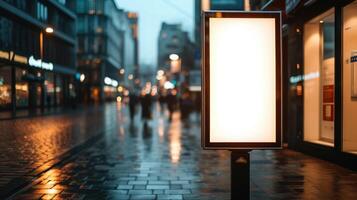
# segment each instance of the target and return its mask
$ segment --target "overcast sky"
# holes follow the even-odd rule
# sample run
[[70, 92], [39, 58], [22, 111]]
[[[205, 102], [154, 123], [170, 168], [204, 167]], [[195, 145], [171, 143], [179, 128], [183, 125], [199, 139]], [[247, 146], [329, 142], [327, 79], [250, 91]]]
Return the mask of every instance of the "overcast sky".
[[[161, 25], [162, 22], [175, 23], [181, 23], [184, 30], [189, 32], [192, 40], [193, 29], [194, 23], [194, 0], [116, 0], [117, 5], [125, 10], [130, 11], [137, 12], [139, 16], [139, 59], [141, 64], [149, 64], [156, 65], [157, 61], [157, 52], [158, 36]], [[155, 68], [157, 66], [152, 66]]]

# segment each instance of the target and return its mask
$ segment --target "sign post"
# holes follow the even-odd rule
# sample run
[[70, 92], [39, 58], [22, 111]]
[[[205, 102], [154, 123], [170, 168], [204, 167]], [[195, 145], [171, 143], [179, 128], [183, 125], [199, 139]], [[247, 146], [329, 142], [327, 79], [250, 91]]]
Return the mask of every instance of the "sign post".
[[207, 149], [220, 149], [231, 150], [231, 191], [232, 199], [249, 199], [250, 186], [249, 177], [249, 151], [256, 149], [278, 149], [282, 148], [281, 127], [281, 70], [281, 12], [255, 12], [209, 11], [203, 13], [203, 42], [203, 56], [202, 101], [202, 148]]

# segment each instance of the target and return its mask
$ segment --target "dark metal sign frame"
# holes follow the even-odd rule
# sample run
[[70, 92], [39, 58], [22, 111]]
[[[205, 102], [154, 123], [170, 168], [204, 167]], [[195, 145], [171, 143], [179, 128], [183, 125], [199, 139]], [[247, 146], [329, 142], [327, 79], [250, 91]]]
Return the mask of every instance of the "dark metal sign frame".
[[[203, 21], [202, 27], [203, 35], [203, 46], [202, 53], [203, 51], [202, 82], [202, 105], [201, 138], [202, 147], [205, 149], [224, 149], [228, 150], [241, 149], [281, 149], [282, 145], [282, 120], [281, 116], [282, 108], [282, 84], [282, 69], [281, 65], [282, 61], [281, 52], [281, 12], [270, 11], [258, 12], [247, 12], [225, 11], [210, 11], [202, 13]], [[209, 21], [210, 18], [275, 18], [275, 36], [276, 40], [275, 45], [276, 53], [275, 51], [276, 59], [276, 78], [275, 82], [276, 90], [276, 138], [275, 142], [224, 142], [210, 142], [210, 58], [210, 45], [209, 40], [210, 36], [209, 27], [210, 26]]]

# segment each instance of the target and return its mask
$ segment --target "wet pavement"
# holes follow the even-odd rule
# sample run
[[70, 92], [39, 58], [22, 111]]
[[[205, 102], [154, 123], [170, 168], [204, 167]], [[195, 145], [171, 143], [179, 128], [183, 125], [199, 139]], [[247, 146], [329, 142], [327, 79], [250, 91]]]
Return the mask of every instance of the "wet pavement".
[[[68, 115], [42, 117], [0, 122], [1, 130], [8, 131], [0, 133], [7, 141], [0, 141], [1, 147], [0, 180], [8, 173], [10, 180], [16, 172], [19, 177], [28, 176], [32, 177], [9, 199], [220, 199], [230, 199], [230, 153], [226, 151], [205, 151], [200, 148], [200, 122], [197, 115], [192, 115], [189, 121], [185, 122], [180, 121], [179, 113], [175, 113], [172, 122], [167, 121], [168, 115], [166, 110], [161, 111], [159, 106], [155, 106], [153, 117], [147, 124], [141, 122], [139, 112], [132, 123], [128, 117], [127, 108], [120, 104], [109, 104], [102, 107]], [[289, 150], [279, 151], [251, 151], [251, 199], [357, 199], [357, 173], [327, 162]], [[25, 169], [38, 171], [31, 175]], [[64, 153], [77, 145], [77, 150]], [[52, 160], [57, 160], [44, 166], [42, 164]]]
[[11, 120], [0, 120], [0, 199], [16, 188], [35, 178], [42, 172], [48, 169], [61, 160], [60, 157], [70, 150], [85, 142], [89, 139], [102, 133], [107, 128], [111, 128], [108, 126], [103, 126], [105, 118], [105, 113], [107, 106], [103, 107], [92, 107], [88, 109], [80, 109], [74, 110], [70, 113], [60, 115], [44, 116], [40, 116], [28, 118], [23, 118]]

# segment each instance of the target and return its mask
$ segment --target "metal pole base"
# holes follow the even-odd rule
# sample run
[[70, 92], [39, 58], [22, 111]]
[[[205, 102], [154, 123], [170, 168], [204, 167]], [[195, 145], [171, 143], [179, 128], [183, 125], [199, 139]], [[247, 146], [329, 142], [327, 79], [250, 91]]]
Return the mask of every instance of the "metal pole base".
[[233, 150], [231, 153], [231, 199], [234, 200], [249, 200], [250, 198], [250, 153], [249, 155], [250, 150]]

